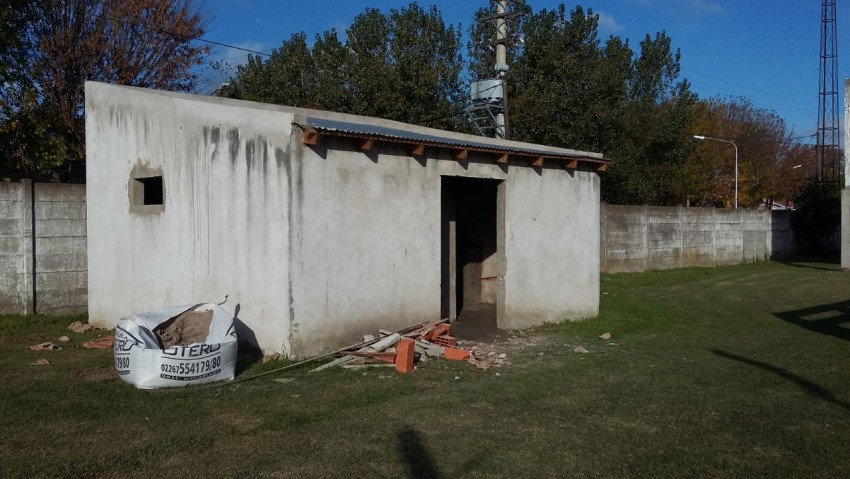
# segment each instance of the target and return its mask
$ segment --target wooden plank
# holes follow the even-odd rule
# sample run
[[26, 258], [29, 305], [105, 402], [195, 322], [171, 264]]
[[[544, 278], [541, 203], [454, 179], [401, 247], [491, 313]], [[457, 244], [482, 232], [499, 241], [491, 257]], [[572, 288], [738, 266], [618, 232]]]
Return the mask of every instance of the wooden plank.
[[409, 148], [409, 154], [413, 156], [423, 156], [425, 151], [425, 145], [423, 144], [414, 144], [416, 145], [411, 145]]
[[570, 160], [564, 160], [564, 167], [570, 169], [576, 169], [578, 166], [578, 161], [577, 159], [574, 159]]
[[302, 140], [303, 144], [308, 145], [314, 146], [318, 144], [320, 134], [314, 130], [304, 130], [302, 136]]
[[371, 150], [374, 144], [374, 139], [370, 138], [366, 138], [368, 139], [359, 139], [358, 142], [358, 149], [362, 151], [367, 151]]
[[530, 160], [529, 159], [529, 164], [532, 166], [538, 167], [542, 167], [544, 163], [545, 159], [545, 157], [538, 157]]
[[452, 156], [454, 159], [459, 161], [466, 160], [468, 156], [468, 149], [453, 149], [452, 152]]
[[[393, 334], [376, 342], [369, 347], [364, 347], [359, 349], [358, 352], [381, 352], [394, 345], [400, 340], [401, 335], [397, 333]], [[350, 354], [320, 366], [310, 371], [311, 372], [315, 372], [338, 366], [357, 359], [357, 356]]]
[[596, 166], [596, 171], [599, 172], [606, 172], [608, 168], [608, 164], [606, 163], [601, 163]]
[[501, 164], [507, 164], [509, 161], [509, 154], [507, 153], [500, 153], [502, 154], [497, 154], [494, 158], [494, 162]]

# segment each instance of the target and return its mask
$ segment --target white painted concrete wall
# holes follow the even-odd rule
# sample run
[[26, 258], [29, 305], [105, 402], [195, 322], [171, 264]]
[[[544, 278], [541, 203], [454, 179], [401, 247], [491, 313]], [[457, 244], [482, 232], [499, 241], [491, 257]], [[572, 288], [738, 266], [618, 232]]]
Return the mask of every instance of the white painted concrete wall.
[[[229, 293], [228, 308], [241, 303], [240, 316], [256, 335], [262, 349], [303, 357], [354, 342], [365, 333], [439, 318], [441, 302], [441, 175], [501, 179], [504, 227], [499, 323], [502, 327], [524, 327], [549, 321], [595, 316], [598, 310], [599, 250], [599, 175], [590, 171], [569, 172], [561, 168], [533, 169], [519, 162], [505, 168], [492, 163], [492, 157], [470, 154], [470, 162], [457, 163], [444, 152], [429, 147], [426, 160], [412, 159], [402, 148], [378, 142], [372, 152], [360, 152], [344, 139], [324, 139], [317, 148], [303, 146], [292, 122], [303, 115], [399, 126], [387, 121], [243, 102], [148, 91], [88, 83], [86, 96], [89, 209], [89, 314], [93, 323], [112, 326], [123, 315], [166, 305], [220, 300]], [[131, 210], [128, 189], [131, 172], [140, 168], [162, 171], [166, 189], [164, 212], [140, 214]]]
[[513, 160], [506, 171], [482, 158], [482, 163], [470, 162], [467, 166], [443, 157], [436, 165], [436, 174], [441, 175], [485, 178], [502, 180], [504, 235], [503, 239], [504, 259], [500, 281], [504, 297], [502, 305], [497, 297], [498, 324], [505, 328], [522, 328], [549, 322], [592, 317], [598, 314], [599, 294], [599, 261], [600, 179], [597, 173], [589, 171], [569, 171], [559, 168], [534, 169]]
[[318, 151], [305, 147], [302, 166], [303, 201], [294, 207], [297, 212], [292, 225], [295, 248], [293, 252], [293, 327], [296, 351], [317, 352], [335, 346], [350, 344], [366, 333], [375, 332], [380, 328], [394, 330], [423, 321], [440, 319], [440, 177], [400, 151], [376, 154], [353, 151], [351, 141], [328, 139]]
[[512, 168], [505, 186], [505, 310], [502, 325], [508, 328], [518, 328], [548, 322], [591, 317], [598, 314], [599, 297], [600, 179], [596, 172], [578, 171], [573, 174], [563, 169], [544, 169], [538, 172], [530, 168]]
[[[211, 101], [199, 102], [192, 97], [92, 83], [87, 83], [86, 96], [88, 216], [89, 318], [93, 324], [113, 327], [121, 316], [164, 306], [223, 300], [229, 294], [226, 310], [241, 304], [240, 318], [254, 331], [261, 348], [277, 351], [289, 351], [289, 292], [288, 236], [290, 144], [291, 114], [247, 108], [234, 108]], [[139, 166], [162, 171], [165, 193], [163, 213], [131, 213], [128, 189], [132, 169]]]

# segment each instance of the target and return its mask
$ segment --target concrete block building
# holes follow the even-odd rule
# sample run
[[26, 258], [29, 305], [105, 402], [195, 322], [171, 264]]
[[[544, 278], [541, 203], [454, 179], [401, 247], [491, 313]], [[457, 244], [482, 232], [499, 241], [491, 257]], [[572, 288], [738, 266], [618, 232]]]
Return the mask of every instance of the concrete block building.
[[600, 154], [453, 133], [374, 118], [87, 82], [86, 89], [88, 268], [90, 322], [111, 327], [124, 315], [169, 305], [228, 300], [225, 308], [235, 309], [262, 349], [300, 357], [335, 349], [379, 328], [394, 329], [442, 317], [457, 318], [464, 309], [490, 304], [500, 327], [514, 328], [597, 315], [599, 302], [600, 172], [608, 165]]

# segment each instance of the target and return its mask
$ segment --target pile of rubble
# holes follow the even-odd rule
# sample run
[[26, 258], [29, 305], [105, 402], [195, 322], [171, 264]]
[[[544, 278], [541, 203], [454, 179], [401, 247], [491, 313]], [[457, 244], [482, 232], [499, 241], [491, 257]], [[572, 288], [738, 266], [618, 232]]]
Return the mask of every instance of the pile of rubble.
[[[113, 349], [114, 336], [106, 336], [90, 341], [84, 342], [78, 346], [87, 349]], [[65, 348], [51, 341], [47, 341], [28, 347], [32, 351], [40, 352], [49, 351], [61, 351]], [[70, 323], [67, 329], [75, 333], [81, 334], [97, 328], [90, 324], [77, 321]], [[40, 358], [30, 364], [34, 366], [45, 366], [50, 364], [50, 361], [45, 358]], [[63, 335], [56, 340], [61, 343], [67, 343], [72, 340], [67, 336]]]
[[379, 365], [394, 366], [399, 373], [409, 373], [413, 371], [415, 363], [432, 359], [443, 359], [468, 362], [483, 370], [508, 364], [505, 354], [497, 354], [493, 352], [483, 355], [477, 347], [467, 348], [459, 347], [458, 340], [451, 335], [451, 326], [446, 319], [438, 322], [421, 323], [396, 332], [379, 329], [380, 337], [366, 335], [362, 343], [337, 351], [338, 358], [311, 370], [315, 372], [335, 367], [360, 368], [369, 365]]

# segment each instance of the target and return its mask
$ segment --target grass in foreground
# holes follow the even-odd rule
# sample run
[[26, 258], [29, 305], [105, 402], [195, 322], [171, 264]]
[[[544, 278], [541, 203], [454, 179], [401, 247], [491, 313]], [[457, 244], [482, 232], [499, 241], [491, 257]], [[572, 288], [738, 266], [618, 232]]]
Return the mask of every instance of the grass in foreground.
[[[534, 345], [511, 354], [512, 365], [478, 374], [464, 363], [427, 363], [412, 375], [400, 376], [385, 370], [358, 372], [337, 370], [308, 375], [305, 368], [221, 387], [141, 392], [119, 381], [105, 379], [112, 362], [111, 351], [89, 351], [73, 347], [98, 334], [74, 335], [63, 328], [75, 318], [0, 317], [0, 477], [398, 477], [850, 477], [850, 275], [830, 265], [770, 263], [718, 269], [695, 269], [602, 277], [602, 314], [594, 320], [541, 327], [521, 335]], [[35, 354], [26, 347], [67, 333], [73, 339], [65, 351]], [[279, 365], [255, 365], [243, 374], [250, 375]], [[51, 360], [50, 366], [29, 366], [39, 356]], [[608, 343], [596, 337], [605, 331], [614, 334]], [[589, 354], [575, 354], [575, 346], [585, 346]]]

